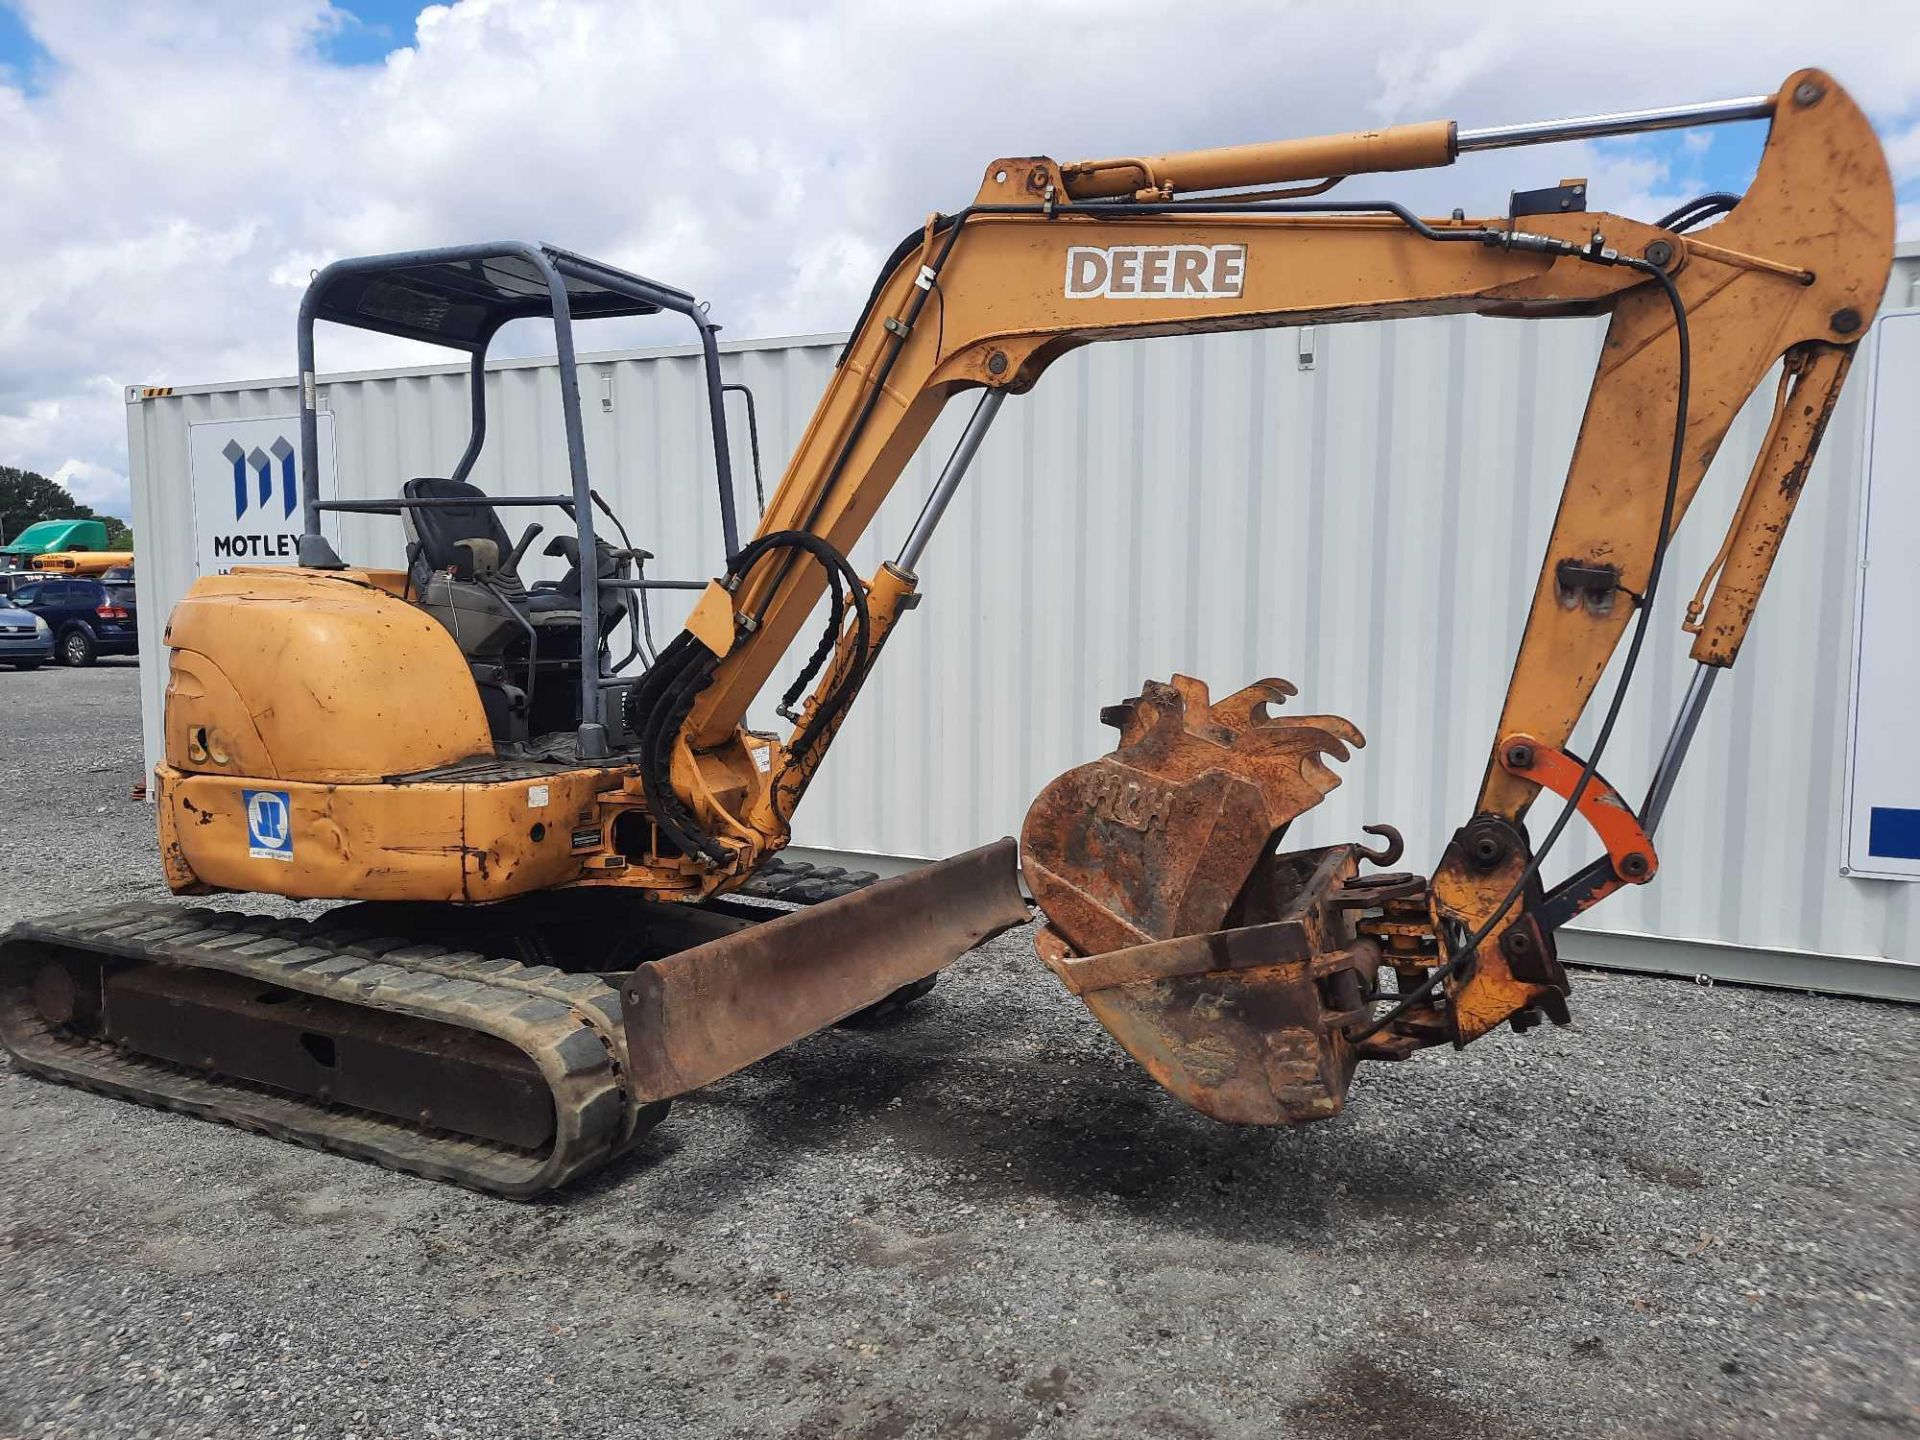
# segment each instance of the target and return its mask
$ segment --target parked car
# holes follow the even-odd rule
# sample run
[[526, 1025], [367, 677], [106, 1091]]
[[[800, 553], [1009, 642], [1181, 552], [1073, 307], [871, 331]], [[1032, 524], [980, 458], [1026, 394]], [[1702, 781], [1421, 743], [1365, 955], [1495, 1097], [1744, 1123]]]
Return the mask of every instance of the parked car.
[[0, 600], [0, 662], [22, 669], [33, 669], [53, 658], [55, 651], [54, 634], [47, 621], [30, 612], [11, 607]]
[[16, 590], [27, 584], [41, 582], [47, 578], [46, 572], [24, 569], [0, 569], [0, 600], [8, 599]]
[[57, 577], [22, 586], [14, 592], [8, 604], [44, 619], [54, 636], [56, 657], [69, 666], [90, 666], [99, 655], [138, 654], [137, 615], [134, 587], [90, 578]]

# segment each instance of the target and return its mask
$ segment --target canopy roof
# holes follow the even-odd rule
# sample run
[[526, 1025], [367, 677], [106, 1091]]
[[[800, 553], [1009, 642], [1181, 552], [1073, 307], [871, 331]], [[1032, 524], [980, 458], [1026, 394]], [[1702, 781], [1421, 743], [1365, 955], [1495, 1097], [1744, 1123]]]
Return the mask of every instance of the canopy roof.
[[690, 294], [547, 245], [505, 242], [491, 245], [471, 245], [341, 261], [321, 272], [308, 292], [314, 318], [471, 351], [484, 349], [494, 333], [510, 320], [551, 316], [552, 300], [546, 265], [564, 282], [570, 314], [574, 320], [656, 314], [665, 308], [690, 313], [695, 302]]

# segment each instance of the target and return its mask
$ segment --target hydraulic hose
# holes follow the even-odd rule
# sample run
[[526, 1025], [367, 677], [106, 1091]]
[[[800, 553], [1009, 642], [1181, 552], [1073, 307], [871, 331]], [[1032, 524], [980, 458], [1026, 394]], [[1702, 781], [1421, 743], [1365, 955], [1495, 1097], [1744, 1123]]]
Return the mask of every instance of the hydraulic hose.
[[[710, 684], [721, 658], [684, 630], [660, 654], [656, 662], [626, 694], [623, 715], [636, 740], [643, 788], [654, 822], [684, 853], [701, 855], [719, 865], [729, 854], [701, 824], [670, 782], [673, 747], [699, 694]], [[790, 705], [830, 656], [839, 642], [847, 597], [851, 599], [855, 623], [854, 662], [819, 707], [790, 750], [785, 771], [808, 756], [845, 709], [869, 663], [872, 618], [863, 586], [848, 559], [825, 539], [800, 531], [775, 531], [741, 548], [723, 583], [735, 591], [760, 560], [779, 551], [796, 552], [813, 556], [828, 573], [833, 602], [829, 627], [784, 703]]]

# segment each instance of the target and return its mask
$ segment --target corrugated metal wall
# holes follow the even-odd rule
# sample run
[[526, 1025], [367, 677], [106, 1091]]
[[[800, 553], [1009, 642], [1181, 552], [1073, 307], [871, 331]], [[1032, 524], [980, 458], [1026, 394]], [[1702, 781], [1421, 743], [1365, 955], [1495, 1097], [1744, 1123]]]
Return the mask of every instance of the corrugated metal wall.
[[[1177, 669], [1209, 679], [1220, 694], [1267, 673], [1295, 681], [1301, 707], [1347, 714], [1370, 738], [1329, 800], [1295, 828], [1302, 844], [1346, 837], [1379, 819], [1403, 828], [1412, 866], [1430, 867], [1446, 835], [1469, 814], [1599, 346], [1598, 322], [1523, 323], [1462, 317], [1317, 328], [1307, 369], [1297, 331], [1091, 346], [1057, 363], [1033, 395], [1010, 401], [920, 568], [926, 602], [908, 617], [797, 819], [796, 841], [812, 847], [898, 856], [942, 856], [1017, 829], [1026, 801], [1054, 774], [1110, 747], [1098, 709]], [[1786, 954], [1787, 965], [1745, 967], [1800, 984], [1828, 983], [1812, 956], [1913, 961], [1920, 950], [1920, 886], [1842, 878], [1838, 858], [1861, 440], [1859, 385], [1844, 399], [1742, 662], [1717, 690], [1661, 838], [1661, 881], [1606, 902], [1592, 929], [1710, 946], [1698, 952], [1597, 938], [1569, 946], [1614, 963], [1731, 973], [1728, 946]], [[582, 388], [593, 477], [664, 576], [705, 577], [716, 568], [720, 543], [697, 359], [655, 350], [583, 363]], [[202, 418], [293, 413], [294, 392], [285, 384], [185, 392], [129, 404], [147, 657], [157, 656], [166, 606], [191, 576], [185, 425]], [[336, 378], [322, 387], [335, 418], [341, 496], [391, 494], [408, 475], [446, 473], [467, 435], [463, 373], [447, 370]], [[1674, 548], [1660, 614], [1606, 772], [1637, 799], [1690, 673], [1677, 617], [1720, 536], [1766, 422], [1764, 396], [1739, 419]], [[511, 363], [489, 373], [490, 442], [474, 478], [489, 489], [565, 488], [555, 374], [545, 363]], [[729, 347], [727, 375], [755, 388], [771, 485], [826, 383], [836, 344], [817, 338]], [[964, 418], [962, 404], [945, 417], [854, 557], [864, 573], [896, 551]], [[401, 537], [393, 520], [350, 518], [341, 551], [358, 560], [398, 563]], [[1900, 991], [1920, 973], [1904, 968], [1836, 986]], [[149, 751], [158, 751], [158, 667], [147, 678]], [[751, 513], [744, 424], [734, 420], [740, 492]], [[654, 619], [664, 640], [688, 603], [670, 595]], [[1564, 868], [1599, 852], [1570, 830]]]

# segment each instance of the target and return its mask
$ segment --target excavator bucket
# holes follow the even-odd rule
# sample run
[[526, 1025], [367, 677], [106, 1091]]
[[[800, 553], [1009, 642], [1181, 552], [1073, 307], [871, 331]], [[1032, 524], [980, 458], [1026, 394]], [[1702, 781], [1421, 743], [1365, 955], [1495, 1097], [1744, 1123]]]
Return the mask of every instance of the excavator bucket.
[[1375, 941], [1356, 936], [1353, 913], [1371, 903], [1377, 887], [1357, 878], [1361, 858], [1391, 859], [1353, 844], [1279, 855], [1276, 844], [1291, 821], [1339, 783], [1326, 759], [1344, 759], [1364, 739], [1348, 721], [1332, 716], [1284, 717], [1276, 713], [1295, 688], [1283, 680], [1265, 679], [1216, 704], [1201, 681], [1179, 675], [1102, 714], [1121, 734], [1113, 753], [1061, 775], [1037, 797], [1022, 826], [1023, 873], [1048, 922], [1035, 939], [1039, 956], [1164, 1088], [1199, 1111], [1232, 1124], [1302, 1123], [1339, 1112], [1358, 1054], [1343, 1028], [1364, 1019], [1382, 955]]
[[621, 991], [633, 1087], [642, 1100], [667, 1100], [713, 1082], [935, 973], [984, 940], [1030, 918], [1019, 884], [1015, 842], [1009, 838], [637, 967]]

